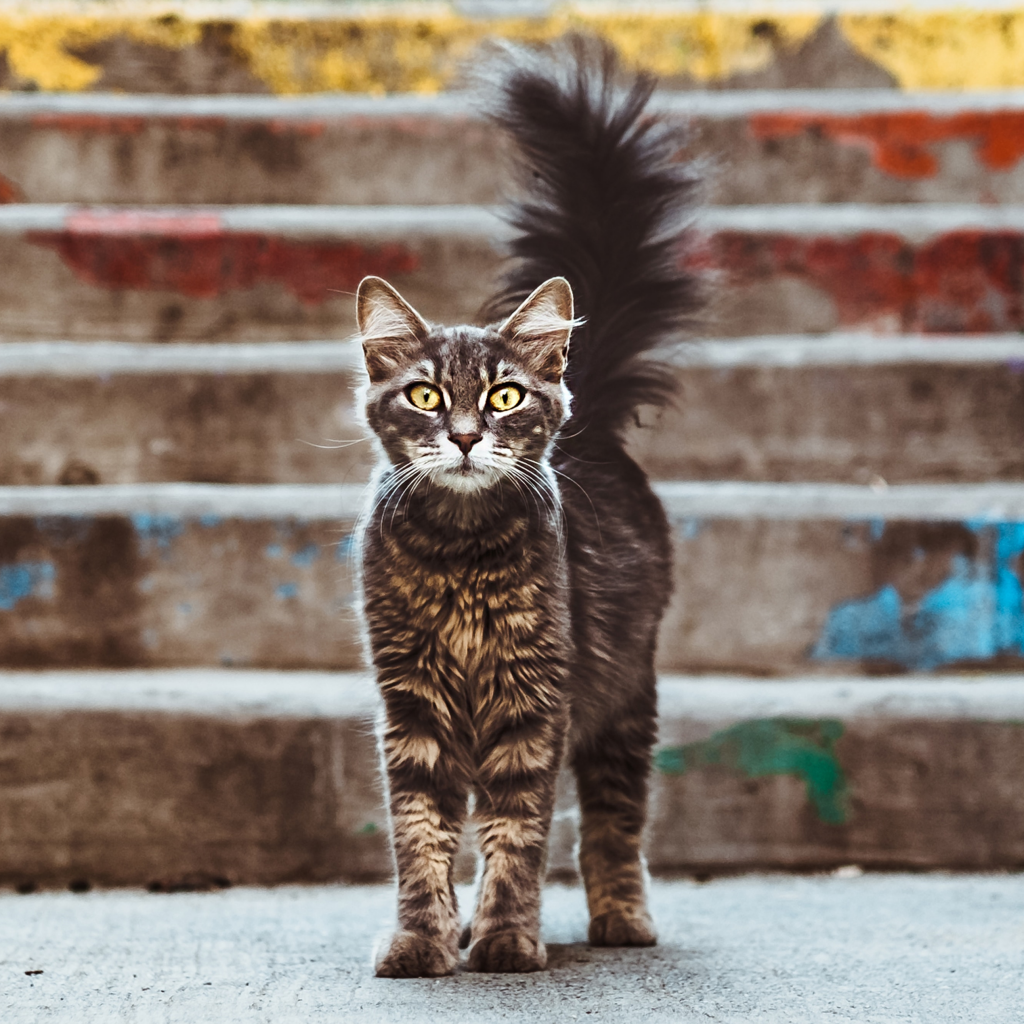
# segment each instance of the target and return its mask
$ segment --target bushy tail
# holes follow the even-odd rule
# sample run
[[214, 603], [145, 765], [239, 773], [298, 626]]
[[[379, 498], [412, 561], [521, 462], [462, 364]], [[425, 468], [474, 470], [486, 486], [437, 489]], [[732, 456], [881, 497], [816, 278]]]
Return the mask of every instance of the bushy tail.
[[574, 397], [572, 418], [562, 437], [617, 437], [642, 404], [663, 404], [674, 393], [671, 369], [648, 355], [690, 327], [701, 304], [699, 280], [681, 266], [682, 233], [695, 202], [697, 179], [692, 168], [680, 160], [684, 133], [644, 112], [656, 82], [650, 75], [624, 77], [612, 48], [593, 39], [572, 36], [541, 52], [503, 47], [485, 68], [487, 115], [515, 141], [522, 169], [523, 197], [509, 207], [508, 218], [515, 231], [510, 249], [515, 259], [487, 313], [496, 318], [509, 312], [544, 279], [561, 275], [569, 280], [576, 300], [576, 315], [586, 321], [572, 335], [566, 380]]

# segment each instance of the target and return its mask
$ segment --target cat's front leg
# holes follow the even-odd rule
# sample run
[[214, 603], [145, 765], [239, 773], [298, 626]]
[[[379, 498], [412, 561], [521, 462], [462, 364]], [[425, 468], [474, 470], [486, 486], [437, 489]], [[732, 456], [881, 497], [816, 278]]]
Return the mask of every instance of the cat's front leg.
[[398, 929], [378, 951], [374, 963], [379, 977], [427, 977], [451, 974], [458, 961], [459, 917], [452, 875], [453, 861], [465, 817], [468, 791], [467, 775], [452, 742], [450, 724], [435, 701], [430, 700], [430, 683], [409, 678], [391, 687], [382, 686], [385, 702], [386, 722], [382, 737], [382, 751], [388, 784], [398, 887]]
[[565, 728], [561, 707], [550, 705], [516, 709], [506, 727], [500, 730], [489, 747], [484, 748], [478, 776], [475, 814], [484, 869], [470, 933], [468, 969], [483, 972], [526, 972], [544, 969], [547, 960], [546, 949], [540, 938], [540, 903], [547, 844], [554, 804], [556, 780], [561, 761]]

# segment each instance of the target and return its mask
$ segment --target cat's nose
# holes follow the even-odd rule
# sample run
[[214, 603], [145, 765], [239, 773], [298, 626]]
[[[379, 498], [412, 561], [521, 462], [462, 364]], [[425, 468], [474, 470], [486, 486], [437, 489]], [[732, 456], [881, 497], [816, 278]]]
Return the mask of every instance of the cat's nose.
[[464, 455], [468, 455], [472, 447], [482, 439], [482, 434], [477, 432], [472, 433], [462, 433], [458, 434], [452, 433], [448, 435], [448, 439], [457, 445]]

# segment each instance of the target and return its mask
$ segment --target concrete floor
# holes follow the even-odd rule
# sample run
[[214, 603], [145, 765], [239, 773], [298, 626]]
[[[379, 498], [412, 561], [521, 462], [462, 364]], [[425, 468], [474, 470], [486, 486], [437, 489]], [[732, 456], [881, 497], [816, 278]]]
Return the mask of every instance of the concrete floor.
[[0, 896], [0, 1018], [7, 1024], [49, 1021], [232, 1024], [236, 1022], [398, 1022], [469, 1024], [476, 1021], [703, 1022], [806, 1024], [819, 1021], [1011, 1024], [1024, 1021], [1024, 876], [867, 875], [858, 877], [746, 877], [709, 882], [655, 882], [653, 905], [662, 943], [652, 950], [591, 950], [584, 943], [586, 920], [582, 890], [552, 886], [546, 893], [544, 936], [549, 945], [550, 970], [535, 976], [459, 975], [448, 979], [394, 981], [374, 979], [369, 966], [370, 946], [392, 917], [392, 892], [387, 887], [327, 887], [233, 890], [207, 894], [154, 895], [130, 891]]

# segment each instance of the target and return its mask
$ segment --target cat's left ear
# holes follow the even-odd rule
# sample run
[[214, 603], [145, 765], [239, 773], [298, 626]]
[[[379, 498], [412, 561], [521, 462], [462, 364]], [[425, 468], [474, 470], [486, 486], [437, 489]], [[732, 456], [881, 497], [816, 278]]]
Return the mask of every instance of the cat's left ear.
[[380, 383], [390, 378], [407, 360], [410, 349], [415, 349], [420, 341], [429, 333], [430, 327], [415, 309], [394, 288], [381, 278], [370, 276], [363, 279], [357, 291], [357, 319], [363, 345], [365, 364], [372, 383]]
[[554, 383], [560, 381], [565, 369], [571, 330], [578, 324], [573, 315], [573, 294], [566, 278], [555, 277], [541, 284], [498, 329], [501, 334], [510, 344], [521, 352], [528, 367], [544, 379]]

